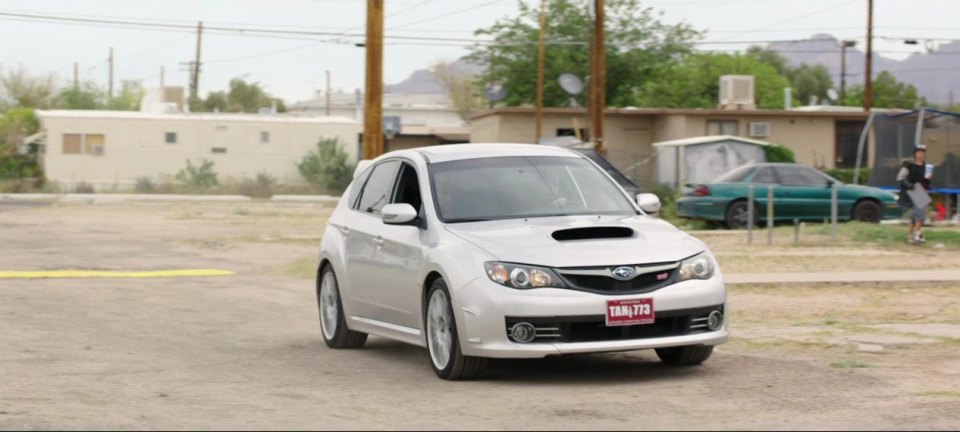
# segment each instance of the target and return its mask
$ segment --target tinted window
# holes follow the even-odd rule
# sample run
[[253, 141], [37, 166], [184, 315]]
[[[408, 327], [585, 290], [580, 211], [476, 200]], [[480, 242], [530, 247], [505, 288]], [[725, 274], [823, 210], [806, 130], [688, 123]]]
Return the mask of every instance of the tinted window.
[[753, 183], [770, 184], [777, 184], [777, 179], [772, 168], [766, 167], [759, 170], [754, 176], [752, 180]]
[[403, 163], [400, 175], [398, 182], [397, 193], [392, 203], [405, 203], [410, 205], [419, 212], [422, 204], [421, 192], [419, 185], [419, 181], [416, 170], [409, 164]]
[[394, 160], [382, 163], [375, 166], [361, 193], [358, 209], [363, 212], [377, 214], [379, 214], [382, 207], [389, 202], [400, 163]]
[[825, 186], [827, 182], [827, 178], [813, 170], [805, 167], [793, 166], [777, 167], [777, 173], [783, 185], [817, 186]]
[[743, 182], [748, 175], [754, 170], [754, 166], [743, 166], [728, 172], [717, 179], [714, 183], [730, 183]]
[[596, 215], [607, 214], [632, 215], [638, 214], [625, 195], [601, 170], [587, 160], [578, 158], [537, 156], [533, 157], [499, 157], [435, 163], [430, 166], [430, 175], [438, 215], [446, 222], [455, 222], [584, 214]]

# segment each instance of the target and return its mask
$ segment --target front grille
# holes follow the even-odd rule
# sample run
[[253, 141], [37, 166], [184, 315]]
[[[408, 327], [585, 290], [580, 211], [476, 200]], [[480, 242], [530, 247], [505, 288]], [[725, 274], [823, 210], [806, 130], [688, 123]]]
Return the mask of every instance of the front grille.
[[723, 312], [723, 306], [659, 312], [655, 313], [655, 323], [642, 325], [606, 327], [604, 315], [554, 317], [507, 317], [505, 321], [508, 338], [513, 325], [523, 322], [531, 323], [536, 329], [536, 336], [531, 343], [574, 342], [591, 342], [645, 339], [686, 335], [709, 332], [706, 323], [708, 315], [715, 310]]
[[[609, 275], [614, 267], [606, 267], [583, 269], [557, 269], [569, 288], [601, 294], [615, 295], [645, 293], [656, 290], [676, 282], [679, 276], [679, 263], [666, 263], [635, 267], [639, 274], [632, 279], [624, 281], [613, 278]], [[580, 272], [593, 272], [599, 274], [584, 274]]]

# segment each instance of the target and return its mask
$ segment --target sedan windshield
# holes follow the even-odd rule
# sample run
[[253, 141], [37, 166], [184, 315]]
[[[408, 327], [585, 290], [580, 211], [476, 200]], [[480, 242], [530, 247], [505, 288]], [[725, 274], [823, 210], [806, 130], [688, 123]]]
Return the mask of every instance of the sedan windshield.
[[637, 215], [636, 210], [623, 192], [602, 172], [587, 160], [568, 157], [537, 156], [533, 157], [498, 157], [462, 160], [431, 164], [429, 171], [437, 213], [441, 220], [448, 223], [520, 218], [572, 215]]

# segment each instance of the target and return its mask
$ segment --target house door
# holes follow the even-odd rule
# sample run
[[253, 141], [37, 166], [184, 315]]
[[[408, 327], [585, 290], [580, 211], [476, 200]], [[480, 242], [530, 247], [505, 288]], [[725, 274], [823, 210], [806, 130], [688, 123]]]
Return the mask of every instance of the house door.
[[[836, 136], [835, 149], [835, 164], [836, 168], [854, 168], [856, 165], [856, 159], [860, 137], [863, 129], [865, 125], [865, 121], [837, 121], [835, 125]], [[868, 147], [865, 143], [861, 159], [861, 166], [867, 166], [868, 154]]]

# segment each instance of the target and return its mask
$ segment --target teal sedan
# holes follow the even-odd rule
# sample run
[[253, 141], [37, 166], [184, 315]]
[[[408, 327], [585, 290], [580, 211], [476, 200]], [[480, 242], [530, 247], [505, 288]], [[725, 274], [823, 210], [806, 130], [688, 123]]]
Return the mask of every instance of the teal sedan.
[[797, 164], [765, 163], [742, 166], [722, 176], [713, 183], [689, 185], [683, 190], [683, 195], [677, 202], [677, 212], [680, 217], [722, 222], [728, 227], [734, 229], [747, 227], [749, 186], [753, 184], [755, 205], [754, 214], [755, 225], [767, 219], [768, 195], [772, 187], [774, 221], [791, 221], [795, 219], [811, 221], [822, 221], [831, 217], [831, 187], [835, 184], [838, 190], [838, 220], [856, 220], [876, 223], [883, 219], [895, 219], [901, 217], [903, 212], [898, 205], [894, 194], [877, 188], [843, 183], [815, 169]]

